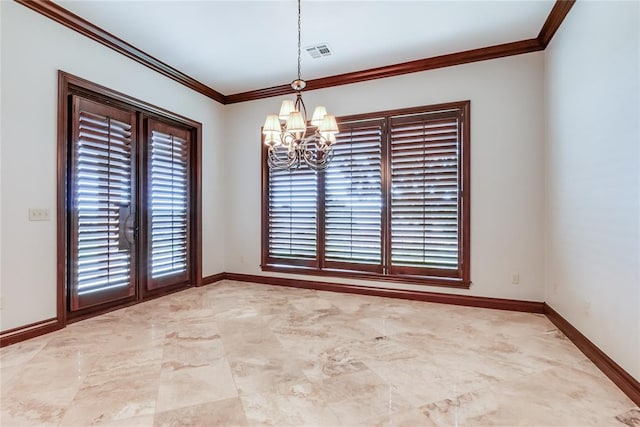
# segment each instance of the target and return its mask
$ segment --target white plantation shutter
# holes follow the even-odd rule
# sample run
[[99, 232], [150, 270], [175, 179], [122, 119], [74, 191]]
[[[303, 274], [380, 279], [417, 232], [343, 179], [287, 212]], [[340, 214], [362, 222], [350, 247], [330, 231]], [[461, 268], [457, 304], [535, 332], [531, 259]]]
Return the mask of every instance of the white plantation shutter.
[[71, 284], [71, 310], [78, 310], [82, 308], [127, 297], [134, 294], [132, 275], [132, 253], [134, 240], [132, 232], [133, 215], [130, 206], [133, 199], [132, 178], [133, 150], [132, 145], [135, 138], [135, 114], [106, 106], [84, 99], [73, 97], [72, 156], [72, 185], [70, 190], [72, 202], [70, 254]]
[[151, 289], [161, 286], [172, 285], [188, 279], [189, 255], [189, 202], [188, 198], [189, 166], [189, 135], [187, 131], [161, 123], [149, 119], [149, 170], [148, 174], [149, 196], [149, 282], [147, 286]]
[[316, 172], [305, 167], [302, 168], [290, 171], [286, 170], [276, 171], [269, 169], [268, 208], [268, 221], [269, 227], [268, 240], [269, 250], [268, 255], [270, 259], [283, 260], [295, 265], [312, 265], [317, 258], [317, 211], [318, 179]]
[[359, 266], [378, 272], [382, 272], [382, 141], [384, 120], [370, 120], [372, 121], [339, 124], [341, 131], [334, 146], [334, 158], [324, 173], [325, 201], [324, 205], [325, 223], [325, 267], [346, 268], [341, 263], [369, 264], [370, 268]]
[[391, 268], [399, 273], [416, 274], [420, 270], [441, 270], [440, 275], [456, 275], [459, 268], [459, 221], [460, 217], [459, 200], [460, 178], [459, 168], [460, 132], [460, 120], [455, 112], [451, 114], [419, 115], [391, 119], [390, 139], [391, 169]]

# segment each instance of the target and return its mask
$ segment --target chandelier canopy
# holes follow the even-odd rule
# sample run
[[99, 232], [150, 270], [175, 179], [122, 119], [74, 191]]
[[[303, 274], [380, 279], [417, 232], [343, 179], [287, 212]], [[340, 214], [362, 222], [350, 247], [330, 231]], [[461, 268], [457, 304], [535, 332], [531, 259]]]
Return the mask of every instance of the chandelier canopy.
[[298, 0], [298, 49], [297, 53], [298, 65], [298, 78], [290, 84], [296, 95], [295, 100], [283, 100], [279, 115], [271, 114], [267, 116], [262, 130], [264, 143], [268, 146], [268, 164], [270, 168], [278, 170], [289, 169], [295, 169], [305, 164], [315, 170], [326, 169], [333, 156], [333, 145], [336, 141], [336, 136], [338, 128], [335, 116], [328, 114], [325, 106], [317, 106], [314, 110], [311, 120], [307, 121], [307, 114], [301, 91], [306, 87], [306, 83], [301, 77], [301, 0]]

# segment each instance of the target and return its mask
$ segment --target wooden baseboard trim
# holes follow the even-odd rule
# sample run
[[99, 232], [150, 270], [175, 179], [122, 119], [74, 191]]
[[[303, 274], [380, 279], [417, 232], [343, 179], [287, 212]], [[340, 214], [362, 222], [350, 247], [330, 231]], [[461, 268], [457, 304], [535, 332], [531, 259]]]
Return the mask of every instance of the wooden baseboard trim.
[[226, 273], [222, 272], [224, 273], [220, 273], [208, 276], [202, 278], [202, 286], [215, 283], [225, 279]]
[[640, 406], [640, 383], [609, 357], [592, 342], [550, 306], [544, 302], [544, 313], [554, 325], [570, 339], [576, 347], [580, 350], [609, 378], [636, 404]]
[[16, 328], [0, 332], [0, 347], [3, 347], [43, 335], [64, 328], [64, 323], [55, 317]]
[[451, 294], [403, 290], [344, 284], [338, 284], [316, 281], [302, 280], [270, 276], [252, 275], [233, 273], [225, 273], [224, 278], [230, 280], [291, 287], [337, 292], [386, 297], [429, 302], [476, 307], [535, 313], [543, 313], [543, 302], [524, 301]]

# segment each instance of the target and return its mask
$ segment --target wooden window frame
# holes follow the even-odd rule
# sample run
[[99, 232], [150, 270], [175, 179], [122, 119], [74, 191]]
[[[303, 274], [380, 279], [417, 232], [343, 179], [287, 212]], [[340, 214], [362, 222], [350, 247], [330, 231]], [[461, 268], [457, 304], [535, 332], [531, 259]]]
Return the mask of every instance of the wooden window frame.
[[[190, 129], [192, 141], [191, 154], [194, 160], [191, 164], [192, 186], [190, 194], [191, 202], [191, 219], [192, 227], [190, 235], [191, 265], [190, 286], [202, 286], [202, 166], [201, 162], [202, 146], [202, 124], [188, 118], [60, 70], [58, 74], [57, 162], [57, 247], [56, 280], [57, 291], [56, 318], [61, 325], [112, 310], [113, 308], [134, 304], [144, 299], [153, 298], [174, 292], [178, 289], [173, 287], [149, 291], [142, 285], [138, 294], [128, 299], [102, 305], [77, 315], [71, 313], [67, 304], [68, 271], [67, 264], [68, 243], [70, 231], [67, 219], [71, 211], [69, 204], [70, 200], [67, 179], [71, 167], [68, 143], [71, 117], [70, 112], [70, 95], [77, 95], [137, 113], [138, 117], [150, 118], [174, 124], [178, 126]], [[145, 192], [141, 187], [137, 197], [137, 204], [144, 210], [147, 203], [142, 199]], [[144, 120], [138, 120], [138, 135], [146, 135]], [[146, 225], [141, 223], [138, 240], [146, 239], [144, 231]], [[141, 270], [139, 278], [140, 283], [147, 283], [146, 270]], [[143, 264], [146, 260], [139, 256], [139, 263]], [[147, 165], [137, 164], [138, 168], [143, 168]], [[146, 186], [146, 182], [140, 182], [142, 187]]]
[[[470, 176], [471, 172], [470, 155], [470, 100], [463, 101], [346, 116], [338, 118], [338, 122], [353, 122], [384, 118], [388, 121], [393, 116], [432, 113], [448, 110], [457, 110], [462, 121], [460, 138], [459, 169], [460, 173], [459, 190], [460, 210], [458, 228], [460, 247], [460, 269], [456, 277], [419, 275], [404, 273], [390, 274], [388, 270], [380, 273], [369, 271], [351, 269], [353, 263], [344, 263], [344, 268], [326, 268], [324, 257], [324, 214], [321, 201], [324, 197], [324, 175], [320, 172], [318, 176], [318, 220], [317, 259], [314, 266], [302, 266], [294, 261], [287, 264], [277, 263], [269, 257], [269, 219], [268, 215], [269, 199], [268, 185], [269, 171], [267, 163], [267, 147], [262, 143], [262, 170], [261, 189], [262, 193], [261, 228], [261, 271], [380, 281], [448, 287], [468, 289], [471, 285], [470, 272], [470, 222], [471, 200]], [[383, 213], [382, 223], [383, 245], [383, 267], [387, 270], [390, 263], [390, 232], [391, 210], [388, 198], [391, 190], [390, 159], [391, 143], [387, 125], [382, 142], [382, 193]], [[335, 267], [339, 267], [338, 263], [330, 263]]]

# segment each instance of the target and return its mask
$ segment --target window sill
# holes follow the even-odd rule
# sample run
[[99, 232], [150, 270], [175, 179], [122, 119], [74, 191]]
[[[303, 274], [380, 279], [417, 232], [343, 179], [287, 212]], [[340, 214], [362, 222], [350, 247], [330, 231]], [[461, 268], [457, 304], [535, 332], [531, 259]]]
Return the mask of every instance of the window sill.
[[262, 271], [276, 272], [293, 274], [310, 275], [327, 277], [344, 278], [360, 280], [371, 280], [384, 282], [405, 283], [421, 285], [465, 289], [470, 289], [471, 281], [458, 278], [451, 278], [427, 276], [397, 275], [385, 275], [376, 273], [355, 271], [351, 270], [326, 269], [320, 269], [296, 266], [290, 266], [275, 264], [261, 265]]

